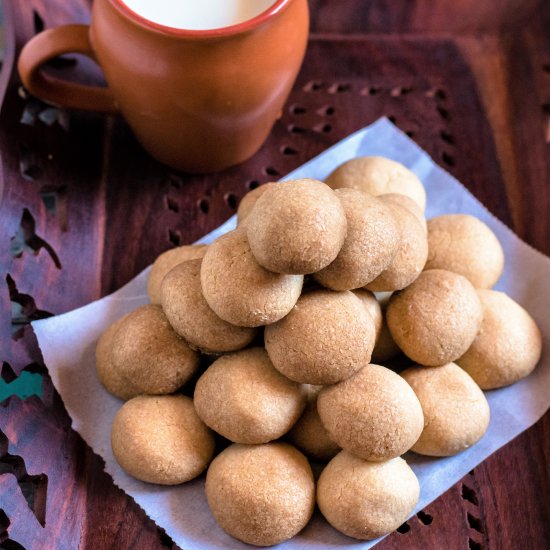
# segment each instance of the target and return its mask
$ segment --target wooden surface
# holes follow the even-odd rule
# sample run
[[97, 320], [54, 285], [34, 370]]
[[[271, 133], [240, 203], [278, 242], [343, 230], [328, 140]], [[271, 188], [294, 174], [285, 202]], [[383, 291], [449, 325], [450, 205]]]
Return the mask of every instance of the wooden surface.
[[[410, 1], [312, 0], [312, 36], [304, 66], [283, 116], [259, 154], [245, 164], [217, 175], [194, 177], [176, 173], [145, 156], [122, 120], [81, 113], [54, 113], [22, 93], [13, 67], [19, 47], [39, 29], [63, 23], [89, 20], [87, 0], [11, 0], [3, 3], [7, 48], [0, 79], [0, 237], [0, 273], [6, 285], [0, 295], [1, 377], [8, 382], [24, 370], [46, 372], [31, 331], [24, 324], [31, 319], [65, 312], [117, 289], [170, 246], [191, 242], [230, 217], [243, 194], [258, 184], [280, 177], [351, 132], [386, 114], [460, 180], [499, 218], [540, 251], [550, 255], [550, 10], [537, 2]], [[103, 463], [70, 428], [70, 421], [46, 374], [42, 400], [35, 397], [23, 402], [14, 397], [0, 405], [0, 546], [7, 548], [172, 548], [172, 543], [102, 471]], [[548, 413], [539, 423], [483, 463], [439, 499], [380, 544], [379, 548], [517, 549], [550, 547], [550, 417]], [[96, 81], [99, 73], [91, 64], [75, 58], [56, 63], [50, 70], [71, 78]]]

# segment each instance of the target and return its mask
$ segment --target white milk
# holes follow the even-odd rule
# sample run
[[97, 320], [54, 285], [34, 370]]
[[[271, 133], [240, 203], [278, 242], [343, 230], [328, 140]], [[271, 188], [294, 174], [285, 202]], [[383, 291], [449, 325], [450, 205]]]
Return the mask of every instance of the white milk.
[[120, 0], [127, 6], [142, 17], [152, 22], [177, 29], [200, 30], [220, 28], [237, 24], [248, 20], [260, 14], [274, 4], [276, 0]]

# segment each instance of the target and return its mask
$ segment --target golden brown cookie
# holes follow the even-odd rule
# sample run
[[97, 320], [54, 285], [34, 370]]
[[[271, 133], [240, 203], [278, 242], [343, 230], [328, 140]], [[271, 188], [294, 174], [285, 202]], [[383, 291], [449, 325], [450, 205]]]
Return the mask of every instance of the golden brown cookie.
[[480, 220], [472, 216], [464, 214], [446, 214], [428, 220], [428, 232], [429, 254], [425, 269], [443, 269], [463, 275], [477, 288], [491, 288], [501, 276], [504, 266], [504, 255], [503, 250], [496, 236], [487, 225]]
[[[118, 381], [125, 381], [128, 385], [128, 391], [124, 393], [126, 398], [144, 394], [152, 395], [173, 393], [186, 383], [198, 369], [199, 355], [190, 348], [186, 342], [174, 332], [159, 305], [146, 305], [138, 308], [123, 318], [117, 329], [112, 336], [111, 360], [112, 368], [117, 371]], [[115, 387], [108, 387], [109, 391], [116, 394]]]
[[401, 375], [410, 384], [420, 401], [424, 415], [425, 427], [420, 437], [412, 448], [416, 453], [432, 456], [450, 456], [458, 453], [475, 444], [486, 432], [490, 418], [489, 404], [480, 388], [468, 374], [453, 362], [439, 367], [415, 367], [405, 370]]
[[476, 382], [484, 390], [499, 388], [513, 383], [530, 374], [536, 366], [540, 358], [542, 349], [542, 339], [540, 331], [536, 323], [526, 310], [504, 293], [490, 290], [478, 290], [483, 312], [483, 319], [478, 333], [468, 351], [456, 361]]
[[190, 480], [202, 473], [212, 458], [214, 450], [214, 438], [210, 431], [197, 416], [191, 398], [180, 395], [173, 396], [140, 396], [127, 401], [118, 412], [113, 422], [111, 440], [113, 453], [119, 465], [129, 474], [145, 482], [167, 485], [179, 484]]
[[115, 322], [107, 328], [99, 338], [96, 348], [96, 370], [100, 383], [112, 394], [121, 399], [126, 400], [132, 398], [140, 393], [132, 384], [131, 380], [126, 379], [121, 371], [113, 367], [111, 355], [112, 355], [112, 344], [113, 336], [121, 325], [125, 318], [125, 316]]
[[425, 233], [427, 233], [427, 222], [422, 209], [420, 207], [413, 199], [406, 195], [398, 193], [387, 193], [389, 194], [380, 195], [379, 198], [386, 203], [396, 204], [406, 208], [416, 217], [424, 229]]
[[317, 489], [317, 503], [323, 515], [332, 526], [348, 536], [363, 540], [371, 540], [394, 531], [409, 517], [418, 502], [420, 491], [419, 483], [413, 471], [401, 457], [384, 462], [368, 462], [342, 450], [324, 469], [319, 479]]
[[290, 539], [304, 528], [312, 516], [315, 502], [315, 484], [310, 466], [306, 458], [292, 446], [284, 443], [270, 443], [256, 446], [234, 444], [227, 448], [214, 459], [208, 470], [205, 489], [209, 506], [215, 519], [228, 534], [246, 543], [258, 546], [270, 546]]
[[396, 193], [405, 195], [411, 198], [424, 212], [426, 204], [426, 195], [423, 185], [416, 175], [400, 163], [383, 157], [372, 156], [354, 158], [344, 163], [334, 170], [325, 181], [332, 189], [343, 188], [351, 188], [358, 189], [376, 196]]
[[241, 200], [238, 207], [237, 214], [237, 222], [238, 226], [242, 226], [245, 219], [249, 214], [259, 198], [264, 192], [272, 186], [277, 185], [277, 183], [272, 182], [270, 183], [266, 183], [248, 192]]
[[370, 364], [346, 380], [322, 389], [318, 398], [317, 408], [322, 422], [332, 439], [343, 448], [366, 460], [373, 461], [384, 461], [403, 454], [412, 447], [420, 435], [424, 426], [424, 420], [420, 403], [410, 386], [397, 374], [382, 366]]
[[375, 363], [383, 362], [393, 358], [399, 354], [400, 350], [391, 336], [385, 320], [385, 307], [387, 300], [380, 302], [373, 293], [365, 289], [359, 289], [352, 291], [362, 302], [373, 319], [374, 322], [376, 335], [374, 348], [372, 354], [371, 361]]
[[376, 363], [385, 362], [395, 358], [402, 352], [395, 342], [390, 332], [384, 316], [384, 318], [372, 355], [371, 361]]
[[308, 386], [308, 401], [305, 409], [302, 415], [293, 427], [288, 434], [289, 440], [301, 451], [311, 459], [325, 462], [330, 460], [340, 451], [340, 447], [332, 440], [322, 423], [317, 410], [317, 398], [322, 386]]
[[316, 384], [331, 384], [347, 378], [369, 362], [374, 344], [375, 334], [374, 322], [358, 298], [351, 292], [334, 292], [327, 290], [314, 290], [302, 296], [288, 315], [280, 321], [266, 327], [264, 335], [266, 349], [275, 368], [288, 378], [301, 383]]
[[388, 305], [386, 318], [392, 337], [403, 352], [414, 361], [422, 365], [439, 366], [456, 360], [463, 355], [473, 342], [481, 323], [483, 314], [480, 301], [474, 288], [465, 277], [445, 270], [429, 270], [423, 272], [414, 283], [405, 289], [392, 295]]
[[314, 273], [325, 267], [335, 259], [343, 245], [347, 228], [345, 213], [340, 201], [331, 189], [323, 183], [313, 179], [299, 179], [280, 183], [266, 190], [258, 200], [247, 219], [246, 228], [251, 250], [258, 263], [267, 269], [276, 273], [297, 274]]
[[334, 192], [340, 200], [345, 211], [347, 222], [347, 234], [343, 245], [336, 259], [326, 267], [314, 275], [315, 279], [324, 286], [336, 290], [349, 290], [362, 287], [373, 280], [388, 267], [394, 258], [400, 246], [401, 232], [398, 222], [394, 217], [392, 209], [377, 197], [355, 189], [338, 189]]
[[265, 443], [277, 439], [289, 431], [300, 416], [305, 406], [306, 398], [306, 391], [301, 385], [287, 379], [273, 367], [264, 348], [252, 348], [221, 357], [214, 362], [199, 379], [195, 387], [194, 402], [199, 417], [211, 428], [232, 442], [251, 444]]
[[239, 228], [220, 237], [210, 245], [201, 265], [201, 285], [203, 294], [208, 304], [218, 316], [228, 322], [238, 326], [255, 327], [273, 323], [285, 316], [293, 308], [301, 293], [303, 282], [303, 275], [286, 275], [271, 272], [262, 267], [253, 257], [247, 238], [245, 229]]
[[161, 304], [161, 298], [160, 290], [162, 281], [165, 275], [173, 268], [179, 264], [189, 260], [202, 258], [206, 251], [207, 245], [185, 245], [169, 250], [159, 255], [153, 264], [148, 277], [147, 286], [147, 290], [151, 304]]
[[377, 339], [382, 328], [383, 318], [382, 309], [378, 301], [373, 293], [365, 289], [357, 289], [352, 292], [358, 298], [359, 298], [365, 308], [373, 319], [376, 339]]
[[365, 287], [372, 291], [389, 291], [400, 290], [408, 286], [417, 278], [424, 268], [428, 255], [428, 244], [425, 230], [414, 214], [406, 208], [398, 204], [387, 202], [398, 222], [400, 233], [400, 244], [396, 254], [387, 269]]
[[173, 329], [193, 346], [206, 353], [219, 353], [233, 351], [243, 348], [249, 344], [257, 333], [256, 329], [235, 326], [217, 316], [207, 303], [202, 293], [200, 278], [201, 264], [202, 260], [192, 260], [179, 265], [168, 273], [165, 277], [161, 288], [162, 307]]

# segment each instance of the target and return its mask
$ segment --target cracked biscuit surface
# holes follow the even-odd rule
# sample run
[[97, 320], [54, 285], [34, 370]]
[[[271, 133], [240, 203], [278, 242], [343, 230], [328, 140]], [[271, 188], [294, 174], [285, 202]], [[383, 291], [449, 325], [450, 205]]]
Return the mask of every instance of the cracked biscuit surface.
[[367, 192], [376, 196], [393, 193], [403, 194], [411, 198], [420, 208], [423, 213], [426, 205], [426, 193], [421, 182], [415, 174], [400, 163], [387, 158], [375, 156], [358, 157], [345, 162], [334, 170], [325, 181], [332, 189], [343, 188], [352, 188]]
[[256, 329], [236, 326], [222, 319], [212, 310], [203, 296], [200, 279], [201, 265], [202, 259], [185, 262], [177, 266], [166, 275], [161, 288], [162, 306], [167, 317], [174, 330], [184, 338], [193, 346], [206, 353], [220, 353], [238, 350], [248, 345], [256, 335]]
[[363, 540], [371, 540], [396, 530], [409, 516], [418, 502], [420, 491], [419, 481], [412, 470], [402, 458], [396, 458], [383, 462], [368, 462], [343, 450], [328, 464], [321, 474], [317, 487], [317, 503], [323, 515], [332, 526], [348, 536]]
[[256, 444], [265, 443], [279, 438], [289, 431], [301, 415], [306, 402], [306, 388], [284, 377], [273, 367], [265, 350], [257, 347], [222, 356], [213, 363], [199, 379], [195, 387], [194, 402], [198, 415], [208, 426], [229, 440], [237, 443]]
[[422, 409], [417, 397], [405, 380], [391, 370], [375, 364], [369, 364], [351, 377], [337, 384], [323, 388], [319, 394], [317, 406], [320, 418], [332, 439], [344, 449], [366, 460], [373, 461], [383, 461], [399, 456], [411, 448], [421, 434], [424, 424]]
[[301, 294], [303, 282], [303, 275], [289, 275], [274, 273], [259, 265], [251, 251], [245, 230], [239, 228], [222, 236], [210, 245], [201, 265], [201, 286], [204, 297], [214, 312], [221, 318], [237, 326], [256, 327], [273, 323], [284, 317], [293, 307]]
[[499, 388], [514, 383], [528, 375], [534, 370], [540, 358], [542, 350], [542, 336], [536, 323], [526, 310], [504, 293], [491, 290], [478, 290], [484, 314], [480, 329], [469, 349], [456, 361], [476, 382], [484, 390]]
[[173, 485], [183, 483], [196, 477], [205, 470], [214, 453], [214, 439], [212, 433], [197, 416], [191, 398], [180, 395], [168, 396], [140, 396], [127, 401], [118, 412], [113, 422], [111, 434], [111, 441], [113, 453], [118, 463], [126, 472], [142, 481], [164, 485]]
[[266, 327], [264, 335], [266, 349], [275, 368], [287, 377], [298, 382], [312, 384], [332, 384], [348, 377], [365, 365], [369, 363], [375, 340], [375, 331], [374, 322], [358, 298], [351, 291], [335, 292], [327, 290], [315, 290], [301, 296], [296, 305], [287, 316], [280, 321]]
[[394, 217], [392, 209], [377, 197], [355, 189], [344, 189], [336, 189], [334, 192], [340, 200], [345, 211], [347, 223], [347, 234], [343, 245], [335, 260], [325, 268], [314, 274], [314, 278], [325, 287], [335, 290], [349, 290], [362, 287], [373, 280], [389, 266], [394, 258], [400, 246], [401, 234], [398, 221]]
[[218, 524], [230, 535], [246, 543], [258, 546], [269, 546], [288, 540], [304, 528], [312, 516], [315, 502], [315, 484], [311, 468], [306, 458], [291, 445], [283, 443], [271, 443], [263, 445], [245, 445], [233, 444], [217, 456], [211, 464], [208, 470], [205, 487], [208, 504]]
[[504, 264], [504, 255], [502, 247], [496, 236], [484, 222], [470, 215], [462, 214], [448, 214], [435, 217], [428, 221], [428, 232], [429, 254], [425, 269], [443, 269], [463, 275], [477, 288], [491, 288], [498, 280], [503, 272]]
[[446, 270], [428, 270], [421, 273], [414, 283], [405, 289], [392, 295], [387, 308], [386, 317], [390, 332], [397, 345], [408, 357], [417, 363], [428, 366], [439, 366], [456, 360], [463, 355], [473, 342], [481, 323], [483, 315], [480, 301], [475, 289], [465, 277]]
[[258, 263], [270, 271], [288, 274], [305, 274], [317, 272], [332, 262], [337, 256], [344, 242], [347, 229], [347, 224], [344, 210], [337, 196], [328, 186], [318, 180], [308, 179], [300, 179], [282, 182], [269, 188], [260, 196], [246, 220], [246, 230], [252, 252]]
[[111, 375], [100, 374], [100, 380], [111, 393], [125, 399], [143, 394], [155, 395], [173, 393], [186, 383], [198, 369], [199, 356], [171, 327], [161, 307], [157, 305], [144, 305], [131, 312], [118, 322], [113, 330], [105, 334], [110, 341], [110, 354], [106, 357], [105, 341], [99, 340], [97, 354], [99, 361], [98, 372], [104, 371], [105, 357], [110, 361]]
[[490, 417], [489, 405], [485, 396], [479, 387], [469, 375], [456, 364], [451, 363], [438, 367], [413, 367], [405, 370], [401, 375], [410, 385], [419, 399], [424, 414], [425, 424], [421, 435], [412, 448], [415, 453], [432, 456], [450, 456], [458, 453], [475, 444], [486, 432]]

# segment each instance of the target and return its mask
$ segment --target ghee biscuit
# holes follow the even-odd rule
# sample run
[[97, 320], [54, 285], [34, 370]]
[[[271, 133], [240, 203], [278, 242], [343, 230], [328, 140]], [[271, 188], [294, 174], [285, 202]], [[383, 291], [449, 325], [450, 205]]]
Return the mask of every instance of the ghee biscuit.
[[207, 245], [185, 245], [169, 250], [159, 255], [153, 264], [147, 280], [147, 290], [151, 304], [161, 304], [161, 284], [164, 277], [169, 271], [179, 264], [189, 260], [202, 258], [206, 251]]
[[317, 272], [328, 265], [337, 257], [346, 236], [347, 224], [344, 210], [338, 198], [330, 188], [320, 181], [309, 179], [302, 179], [283, 182], [269, 188], [261, 195], [247, 218], [246, 228], [251, 250], [258, 263], [271, 272], [290, 274], [305, 274]]
[[214, 438], [210, 431], [197, 416], [191, 398], [180, 395], [171, 396], [140, 396], [127, 401], [118, 412], [114, 419], [111, 434], [111, 441], [113, 453], [119, 465], [129, 474], [142, 481], [164, 485], [176, 485], [193, 479], [205, 470], [214, 453]]
[[265, 443], [280, 438], [295, 424], [304, 409], [306, 401], [306, 390], [300, 385], [284, 377], [273, 367], [264, 348], [251, 348], [218, 358], [202, 375], [195, 386], [194, 403], [197, 413], [206, 425], [232, 442], [247, 444], [256, 444]]
[[137, 394], [159, 395], [173, 393], [186, 383], [198, 369], [199, 355], [173, 330], [160, 305], [146, 305], [138, 308], [126, 316], [112, 337], [111, 359], [113, 368], [119, 371], [121, 378], [127, 381]]
[[314, 278], [325, 287], [335, 290], [349, 290], [362, 287], [372, 281], [390, 265], [400, 247], [401, 231], [398, 222], [394, 217], [392, 209], [377, 197], [355, 189], [336, 189], [334, 192], [340, 200], [345, 212], [347, 223], [347, 234], [343, 245], [335, 260], [323, 269], [314, 274]]
[[446, 270], [429, 270], [423, 272], [409, 287], [392, 295], [387, 308], [386, 318], [390, 332], [397, 345], [408, 357], [417, 363], [428, 366], [438, 366], [455, 361], [467, 351], [476, 336], [483, 317], [481, 304], [475, 289], [465, 277]]
[[364, 286], [371, 291], [391, 291], [400, 290], [410, 285], [420, 274], [424, 268], [428, 255], [428, 243], [425, 230], [414, 214], [410, 210], [398, 204], [389, 202], [387, 204], [392, 211], [398, 223], [400, 231], [400, 243], [396, 254], [387, 269], [371, 282]]
[[400, 374], [413, 389], [421, 404], [424, 415], [425, 426], [420, 437], [412, 448], [415, 453], [432, 456], [450, 456], [465, 450], [479, 441], [486, 431], [490, 420], [489, 404], [480, 388], [469, 375], [456, 364], [451, 363], [438, 367], [411, 367]]
[[209, 306], [202, 293], [200, 277], [202, 259], [188, 261], [177, 266], [165, 276], [161, 289], [162, 307], [170, 323], [176, 332], [182, 336], [189, 344], [205, 353], [212, 354], [234, 351], [246, 347], [253, 339], [257, 333], [257, 329], [235, 326], [220, 318]]
[[496, 236], [487, 225], [480, 220], [472, 216], [464, 214], [448, 214], [435, 217], [428, 221], [428, 235], [429, 253], [425, 269], [443, 269], [463, 275], [477, 288], [483, 289], [490, 288], [497, 282], [503, 272], [504, 264], [504, 252]]
[[315, 485], [311, 468], [306, 458], [292, 446], [284, 443], [270, 443], [263, 445], [246, 445], [234, 444], [227, 448], [213, 460], [207, 472], [205, 490], [209, 507], [218, 524], [231, 536], [246, 543], [258, 546], [268, 546], [280, 543], [293, 537], [307, 525], [313, 513], [315, 501]]
[[372, 292], [365, 289], [356, 289], [353, 292], [362, 302], [373, 319], [376, 333], [375, 343], [371, 358], [371, 362], [378, 363], [392, 359], [401, 352], [391, 336], [385, 320], [385, 303], [379, 301]]
[[416, 175], [400, 163], [387, 158], [376, 156], [354, 158], [345, 162], [334, 170], [325, 181], [332, 189], [343, 188], [352, 188], [367, 192], [376, 196], [396, 193], [405, 195], [411, 198], [420, 208], [423, 213], [426, 205], [426, 195], [424, 187]]
[[327, 290], [314, 290], [300, 297], [296, 305], [286, 317], [276, 323], [267, 326], [264, 333], [265, 346], [274, 367], [287, 377], [297, 382], [312, 384], [332, 384], [348, 377], [365, 365], [369, 363], [375, 339], [375, 328], [372, 318], [358, 298], [351, 291], [335, 292]]
[[344, 450], [337, 455], [322, 472], [317, 485], [317, 503], [323, 515], [332, 526], [348, 536], [363, 540], [371, 540], [392, 532], [405, 522], [413, 511], [418, 501], [420, 493], [419, 483], [413, 471], [403, 459], [398, 457], [384, 462], [368, 462]]
[[491, 290], [478, 290], [483, 312], [483, 320], [478, 333], [472, 344], [465, 354], [456, 361], [468, 373], [483, 390], [495, 389], [514, 383], [530, 374], [539, 362], [542, 350], [542, 336], [536, 323], [526, 310], [504, 293]]
[[322, 386], [317, 386], [309, 385], [307, 392], [308, 399], [306, 407], [302, 415], [292, 428], [288, 434], [289, 441], [293, 444], [310, 459], [326, 462], [330, 460], [340, 451], [340, 447], [332, 440], [322, 423], [317, 410], [317, 398]]
[[124, 400], [134, 397], [140, 393], [133, 385], [131, 380], [126, 379], [121, 371], [113, 367], [112, 360], [112, 343], [114, 335], [123, 322], [126, 316], [116, 321], [103, 332], [98, 341], [96, 348], [96, 371], [100, 382], [111, 394]]
[[249, 214], [259, 198], [264, 192], [272, 186], [277, 185], [277, 183], [272, 182], [266, 183], [248, 192], [241, 200], [238, 207], [237, 214], [237, 226], [243, 226], [244, 221]]
[[289, 275], [274, 273], [265, 269], [255, 260], [249, 245], [245, 230], [239, 228], [222, 236], [211, 244], [202, 262], [200, 275], [202, 292], [210, 308], [222, 319], [234, 325], [246, 327], [256, 327], [273, 323], [284, 317], [294, 306], [302, 291], [303, 275]]
[[346, 380], [322, 389], [319, 395], [317, 406], [320, 418], [331, 438], [342, 448], [366, 460], [373, 461], [384, 461], [401, 455], [412, 447], [422, 432], [424, 420], [421, 406], [411, 387], [398, 375], [389, 369], [371, 363]]
[[409, 210], [415, 216], [422, 226], [426, 234], [427, 232], [427, 221], [421, 208], [411, 197], [400, 193], [387, 193], [378, 197], [387, 204], [397, 204]]

